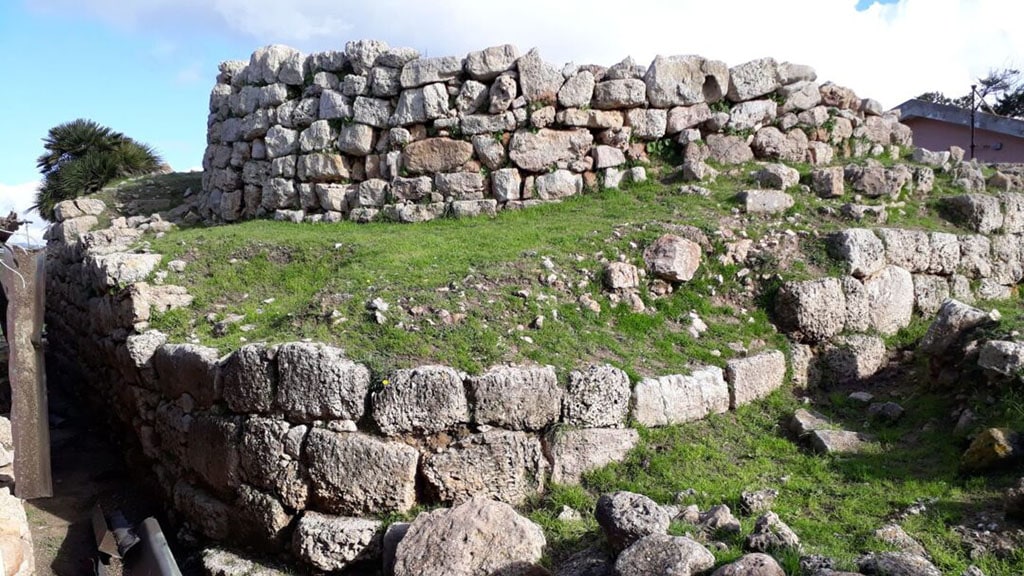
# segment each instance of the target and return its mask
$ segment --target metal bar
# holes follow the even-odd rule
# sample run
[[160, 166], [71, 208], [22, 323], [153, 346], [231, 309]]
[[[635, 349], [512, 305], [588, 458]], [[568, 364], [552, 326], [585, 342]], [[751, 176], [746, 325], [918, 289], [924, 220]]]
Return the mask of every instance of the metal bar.
[[9, 353], [9, 371], [12, 396], [12, 426], [14, 449], [15, 494], [22, 499], [49, 497], [53, 494], [51, 468], [47, 394], [42, 337], [45, 297], [45, 251], [31, 251], [9, 246], [3, 253], [3, 265], [0, 275], [8, 300], [7, 318]]
[[135, 576], [181, 576], [181, 573], [158, 522], [151, 517], [144, 520], [141, 526], [140, 533], [141, 541], [139, 545], [132, 548], [132, 552], [126, 559], [125, 566], [128, 572]]
[[973, 160], [975, 156], [975, 135], [976, 113], [975, 97], [977, 85], [971, 84], [971, 109], [970, 154], [970, 159]]

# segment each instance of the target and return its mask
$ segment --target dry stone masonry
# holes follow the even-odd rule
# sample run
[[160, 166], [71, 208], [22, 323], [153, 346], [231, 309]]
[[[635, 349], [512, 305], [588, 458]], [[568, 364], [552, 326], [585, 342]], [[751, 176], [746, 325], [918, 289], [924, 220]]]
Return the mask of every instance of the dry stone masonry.
[[[50, 309], [47, 333], [67, 344], [52, 350], [52, 374], [75, 375], [90, 383], [115, 424], [131, 434], [181, 520], [210, 540], [262, 543], [270, 549], [287, 550], [318, 570], [337, 570], [382, 553], [380, 515], [411, 510], [417, 505], [460, 504], [479, 498], [516, 505], [544, 491], [549, 482], [576, 483], [587, 472], [624, 458], [640, 439], [628, 422], [660, 426], [695, 420], [756, 401], [785, 383], [785, 358], [781, 352], [769, 351], [729, 362], [727, 369], [700, 366], [684, 373], [643, 380], [633, 388], [625, 372], [609, 365], [588, 366], [560, 376], [552, 367], [501, 365], [471, 376], [445, 366], [430, 365], [378, 375], [346, 357], [342, 350], [318, 343], [248, 344], [227, 355], [201, 345], [169, 342], [164, 334], [147, 328], [152, 311], [188, 306], [192, 299], [182, 288], [161, 283], [162, 256], [135, 247], [141, 232], [116, 219], [112, 228], [82, 233], [76, 222], [103, 214], [102, 204], [77, 213], [73, 201], [59, 206], [63, 219], [48, 249]], [[672, 236], [650, 255], [665, 277], [690, 278], [696, 267], [692, 242]], [[400, 546], [396, 570], [405, 563]], [[636, 280], [636, 269], [625, 274]]]
[[[671, 139], [684, 153], [683, 175], [699, 180], [715, 175], [707, 160], [730, 166], [755, 159], [828, 165], [837, 156], [878, 155], [911, 143], [911, 131], [875, 102], [831, 83], [820, 84], [812, 67], [764, 58], [733, 66], [699, 56], [659, 56], [646, 67], [628, 58], [610, 67], [568, 64], [559, 68], [543, 61], [535, 49], [523, 54], [513, 45], [494, 46], [459, 57], [421, 57], [417, 50], [391, 47], [377, 40], [347, 42], [345, 50], [307, 54], [282, 45], [267, 46], [254, 52], [249, 61], [224, 61], [211, 94], [203, 190], [197, 203], [203, 219], [223, 223], [263, 216], [292, 221], [388, 220], [413, 223], [443, 216], [488, 215], [572, 196], [599, 184], [614, 188], [627, 179], [644, 180], [647, 143]], [[879, 194], [917, 176], [874, 169], [850, 176], [867, 195]], [[750, 211], [775, 212], [793, 204], [785, 193], [752, 192], [746, 197]], [[815, 188], [825, 194], [841, 194], [843, 175], [815, 174]], [[793, 173], [765, 174], [772, 188], [786, 189]]]

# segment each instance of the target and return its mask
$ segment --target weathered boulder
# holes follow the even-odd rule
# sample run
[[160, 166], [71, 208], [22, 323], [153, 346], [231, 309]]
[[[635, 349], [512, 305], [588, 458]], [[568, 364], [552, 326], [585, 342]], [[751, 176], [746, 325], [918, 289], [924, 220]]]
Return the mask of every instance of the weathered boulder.
[[692, 241], [670, 234], [665, 234], [644, 250], [644, 261], [649, 271], [658, 278], [671, 282], [685, 282], [691, 280], [700, 264], [702, 256], [700, 245]]
[[492, 425], [511, 430], [541, 430], [557, 421], [560, 415], [563, 390], [558, 384], [554, 368], [550, 366], [494, 366], [483, 374], [469, 379], [467, 389], [472, 409], [472, 421], [478, 424]]
[[927, 557], [927, 552], [923, 546], [912, 537], [898, 524], [887, 524], [878, 529], [873, 532], [873, 536], [881, 541], [894, 546], [904, 552], [910, 552], [923, 557]]
[[773, 512], [768, 512], [757, 519], [753, 531], [747, 538], [745, 542], [745, 549], [760, 552], [767, 552], [788, 549], [799, 551], [800, 547], [800, 541], [797, 535]]
[[1024, 345], [1018, 342], [991, 340], [986, 342], [981, 348], [978, 359], [978, 366], [996, 372], [1005, 376], [1017, 376], [1024, 367]]
[[798, 184], [800, 177], [799, 172], [795, 169], [782, 164], [766, 164], [760, 170], [755, 173], [754, 177], [760, 186], [777, 190], [786, 190]]
[[639, 441], [639, 433], [631, 428], [621, 429], [592, 428], [588, 429], [573, 429], [552, 431], [545, 443], [545, 452], [552, 463], [551, 482], [565, 484], [579, 483], [583, 474], [592, 470], [599, 469], [610, 463], [623, 460]]
[[402, 151], [402, 165], [411, 174], [430, 174], [455, 171], [471, 159], [473, 155], [473, 145], [469, 142], [444, 138], [429, 138], [408, 144]]
[[909, 552], [883, 552], [869, 554], [857, 560], [858, 570], [868, 576], [941, 576], [942, 572], [935, 567], [932, 563], [922, 556]]
[[608, 576], [614, 573], [614, 558], [607, 549], [601, 546], [591, 546], [570, 556], [555, 567], [554, 574], [558, 576]]
[[734, 562], [724, 565], [713, 572], [711, 576], [785, 576], [785, 572], [775, 559], [769, 555], [761, 553], [751, 553], [743, 556]]
[[772, 489], [763, 489], [755, 491], [742, 491], [740, 498], [740, 505], [739, 507], [741, 514], [748, 515], [763, 513], [770, 511], [775, 500], [779, 494], [778, 490]]
[[1017, 432], [1008, 428], [988, 428], [977, 435], [961, 458], [961, 465], [965, 470], [974, 471], [981, 471], [991, 469], [1019, 459], [1024, 455], [1024, 438]]
[[568, 79], [567, 79], [558, 92], [558, 104], [564, 108], [582, 108], [590, 105], [596, 84], [594, 75], [590, 71], [582, 70]]
[[431, 433], [438, 432], [469, 421], [468, 405], [461, 375], [452, 368], [441, 366], [426, 366], [413, 369], [397, 370], [383, 386], [372, 394], [372, 419], [384, 435], [396, 435], [410, 433]]
[[842, 167], [827, 167], [815, 169], [812, 173], [812, 182], [811, 186], [814, 192], [824, 198], [833, 198], [842, 196], [845, 192], [844, 187], [844, 171]]
[[689, 576], [708, 571], [715, 563], [715, 557], [707, 548], [687, 536], [671, 536], [664, 534], [652, 534], [641, 539], [621, 553], [615, 562], [615, 573], [621, 576], [645, 576], [653, 574], [664, 574], [676, 576]]
[[776, 316], [781, 327], [801, 341], [813, 343], [829, 339], [843, 330], [846, 322], [846, 301], [840, 281], [834, 278], [823, 278], [816, 280], [793, 282], [787, 282], [780, 288], [776, 301]]
[[304, 77], [304, 67], [305, 55], [293, 48], [282, 45], [270, 45], [257, 49], [251, 56], [249, 65], [246, 69], [247, 78], [249, 82], [264, 84], [272, 84], [280, 82], [301, 87]]
[[416, 449], [399, 442], [387, 442], [359, 433], [339, 433], [317, 428], [309, 432], [304, 449], [304, 456], [310, 480], [312, 498], [317, 502], [320, 509], [331, 513], [357, 515], [408, 511], [416, 502], [416, 476], [419, 454]]
[[605, 266], [602, 276], [603, 283], [606, 289], [614, 291], [617, 290], [629, 290], [636, 289], [639, 285], [639, 272], [635, 266], [627, 262], [611, 262]]
[[713, 506], [699, 516], [698, 522], [702, 529], [711, 534], [723, 532], [732, 533], [739, 533], [742, 529], [739, 521], [732, 513], [727, 505], [722, 504]]
[[563, 420], [567, 425], [585, 428], [590, 427], [619, 427], [624, 425], [628, 411], [631, 389], [629, 378], [624, 371], [609, 365], [593, 365], [583, 371], [577, 370], [569, 374], [567, 387], [563, 396], [562, 415]]
[[760, 159], [766, 160], [792, 162], [803, 162], [806, 158], [808, 143], [807, 137], [801, 129], [792, 129], [785, 133], [773, 126], [767, 126], [758, 130], [750, 144], [750, 148], [755, 156]]
[[726, 130], [742, 131], [757, 129], [775, 120], [778, 112], [778, 107], [775, 101], [768, 99], [743, 102], [734, 106], [730, 111], [730, 117]]
[[172, 492], [174, 507], [198, 532], [209, 538], [216, 540], [225, 540], [230, 538], [235, 526], [234, 510], [228, 505], [203, 489], [195, 487], [183, 480], [179, 480], [174, 486]]
[[545, 128], [535, 132], [519, 130], [513, 135], [509, 149], [509, 157], [519, 168], [531, 172], [543, 172], [557, 163], [564, 161], [569, 162], [578, 160], [588, 154], [593, 144], [593, 137], [589, 130], [584, 129], [568, 130], [553, 130]]
[[754, 160], [754, 154], [750, 146], [745, 139], [736, 136], [713, 133], [706, 136], [706, 143], [708, 154], [710, 159], [719, 163], [729, 165], [741, 164]]
[[596, 520], [604, 532], [609, 544], [613, 550], [623, 551], [645, 536], [654, 535], [666, 535], [671, 519], [664, 509], [648, 497], [634, 493], [621, 491], [603, 495], [598, 500], [594, 512]]
[[967, 331], [992, 321], [990, 315], [984, 311], [973, 307], [954, 299], [949, 299], [942, 304], [937, 315], [919, 344], [918, 351], [928, 357], [942, 357], [949, 347]]
[[546, 542], [541, 528], [518, 514], [509, 505], [480, 498], [476, 498], [451, 509], [421, 513], [409, 527], [395, 552], [394, 576], [479, 576], [487, 574], [500, 574], [504, 576], [524, 576], [535, 573], [535, 564], [541, 559]]
[[783, 385], [786, 371], [786, 361], [785, 356], [781, 351], [773, 350], [748, 357], [729, 360], [726, 365], [725, 378], [730, 388], [730, 408], [735, 408], [766, 396]]
[[536, 436], [521, 432], [491, 431], [469, 436], [453, 444], [441, 452], [424, 456], [421, 473], [427, 488], [439, 501], [458, 503], [477, 496], [484, 496], [512, 504], [521, 504], [526, 498], [541, 492], [548, 464], [543, 454], [541, 444]]
[[362, 416], [366, 397], [369, 391], [370, 377], [368, 369], [345, 358], [343, 350], [323, 345], [308, 343], [286, 343], [279, 347], [277, 353], [278, 375], [277, 406], [296, 420], [335, 419], [357, 420]]
[[662, 426], [687, 422], [704, 418], [709, 414], [726, 412], [729, 407], [729, 390], [721, 369], [716, 367], [708, 367], [695, 370], [689, 375], [671, 375], [658, 378], [646, 378], [636, 385], [633, 395], [634, 399], [633, 416], [643, 426]]
[[779, 190], [767, 190], [754, 189], [744, 191], [739, 194], [739, 199], [744, 205], [744, 209], [747, 213], [754, 214], [777, 214], [791, 208], [795, 203], [794, 198], [790, 195]]
[[382, 525], [380, 521], [368, 519], [331, 516], [312, 511], [305, 511], [297, 523], [292, 540], [292, 549], [299, 558], [319, 570], [328, 571], [342, 570], [354, 562], [377, 559], [381, 553]]
[[838, 336], [824, 345], [821, 350], [819, 364], [822, 379], [827, 383], [845, 384], [864, 380], [875, 374], [884, 366], [886, 359], [886, 346], [881, 337], [870, 334], [848, 334]]
[[823, 454], [839, 454], [858, 453], [863, 451], [868, 443], [874, 440], [871, 436], [859, 432], [844, 430], [819, 429], [811, 431], [808, 435], [807, 439], [812, 449]]

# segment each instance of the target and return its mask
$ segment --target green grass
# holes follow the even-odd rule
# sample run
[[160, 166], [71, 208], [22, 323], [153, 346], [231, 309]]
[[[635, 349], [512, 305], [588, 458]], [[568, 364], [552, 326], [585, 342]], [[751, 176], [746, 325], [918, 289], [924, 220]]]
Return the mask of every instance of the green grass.
[[[196, 300], [192, 307], [161, 315], [152, 324], [178, 340], [195, 337], [224, 351], [240, 346], [244, 340], [277, 342], [305, 338], [334, 343], [379, 372], [423, 362], [443, 362], [474, 373], [500, 361], [533, 361], [571, 369], [590, 361], [610, 362], [642, 375], [682, 370], [692, 362], [719, 362], [733, 354], [726, 344], [736, 342], [747, 346], [755, 338], [782, 347], [764, 312], [710, 297], [736, 289], [737, 265], [724, 266], [708, 253], [696, 278], [669, 296], [656, 299], [642, 292], [647, 310], [639, 313], [611, 301], [601, 288], [602, 261], [624, 258], [643, 268], [642, 249], [681, 221], [698, 226], [709, 235], [716, 227], [722, 197], [707, 199], [665, 193], [657, 184], [620, 191], [607, 191], [525, 211], [501, 213], [496, 219], [443, 220], [408, 226], [381, 223], [302, 225], [264, 221], [212, 228], [192, 228], [152, 240], [152, 248], [169, 260], [180, 258], [190, 262], [183, 276], [171, 272], [167, 282], [185, 285]], [[697, 341], [684, 332], [693, 310], [712, 328]], [[233, 313], [246, 318], [218, 333], [205, 318], [212, 313], [218, 319]], [[388, 303], [387, 321], [377, 325], [366, 305], [377, 297]], [[577, 298], [587, 293], [601, 304], [600, 314], [580, 306]], [[546, 318], [542, 329], [529, 328], [537, 315]], [[553, 273], [557, 278], [553, 285], [546, 278]], [[459, 320], [445, 323], [446, 314]]]
[[[854, 562], [863, 552], [892, 549], [871, 534], [917, 501], [929, 501], [922, 515], [911, 515], [899, 523], [926, 547], [943, 574], [960, 574], [970, 563], [979, 566], [986, 575], [1014, 575], [1024, 570], [1024, 551], [1009, 559], [986, 555], [972, 560], [951, 527], [975, 512], [998, 509], [1002, 492], [1017, 478], [1011, 472], [979, 476], [961, 476], [957, 463], [965, 442], [949, 442], [951, 425], [945, 417], [951, 402], [946, 395], [919, 394], [902, 402], [908, 413], [898, 425], [874, 426], [870, 431], [880, 439], [875, 449], [859, 455], [823, 456], [811, 453], [792, 442], [779, 424], [800, 405], [788, 390], [780, 390], [766, 400], [703, 421], [659, 429], [641, 429], [641, 443], [625, 461], [586, 475], [583, 487], [555, 486], [531, 511], [529, 516], [543, 526], [549, 539], [550, 562], [555, 563], [575, 551], [602, 541], [592, 513], [598, 495], [621, 489], [642, 493], [663, 504], [698, 505], [702, 511], [716, 504], [727, 504], [740, 519], [743, 529], [739, 535], [720, 538], [729, 548], [715, 553], [720, 565], [741, 556], [743, 540], [753, 527], [755, 517], [741, 517], [738, 504], [741, 491], [775, 487], [780, 493], [772, 509], [800, 536], [806, 554], [822, 554], [837, 559], [845, 569], [855, 570]], [[844, 428], [864, 430], [863, 407], [848, 405], [823, 411]], [[583, 512], [582, 521], [563, 523], [556, 519], [564, 504]], [[670, 528], [673, 533], [695, 533], [694, 528], [677, 522]], [[928, 434], [920, 431], [927, 423], [936, 429]], [[677, 494], [693, 491], [694, 495], [677, 498]]]

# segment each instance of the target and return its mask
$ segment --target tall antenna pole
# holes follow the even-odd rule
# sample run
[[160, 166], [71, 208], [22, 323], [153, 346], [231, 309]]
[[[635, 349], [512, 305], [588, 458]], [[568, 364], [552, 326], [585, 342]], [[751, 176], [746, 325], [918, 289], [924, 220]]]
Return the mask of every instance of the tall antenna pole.
[[975, 124], [976, 106], [975, 104], [976, 84], [971, 84], [971, 110], [970, 155], [970, 159], [973, 160], [975, 156]]

